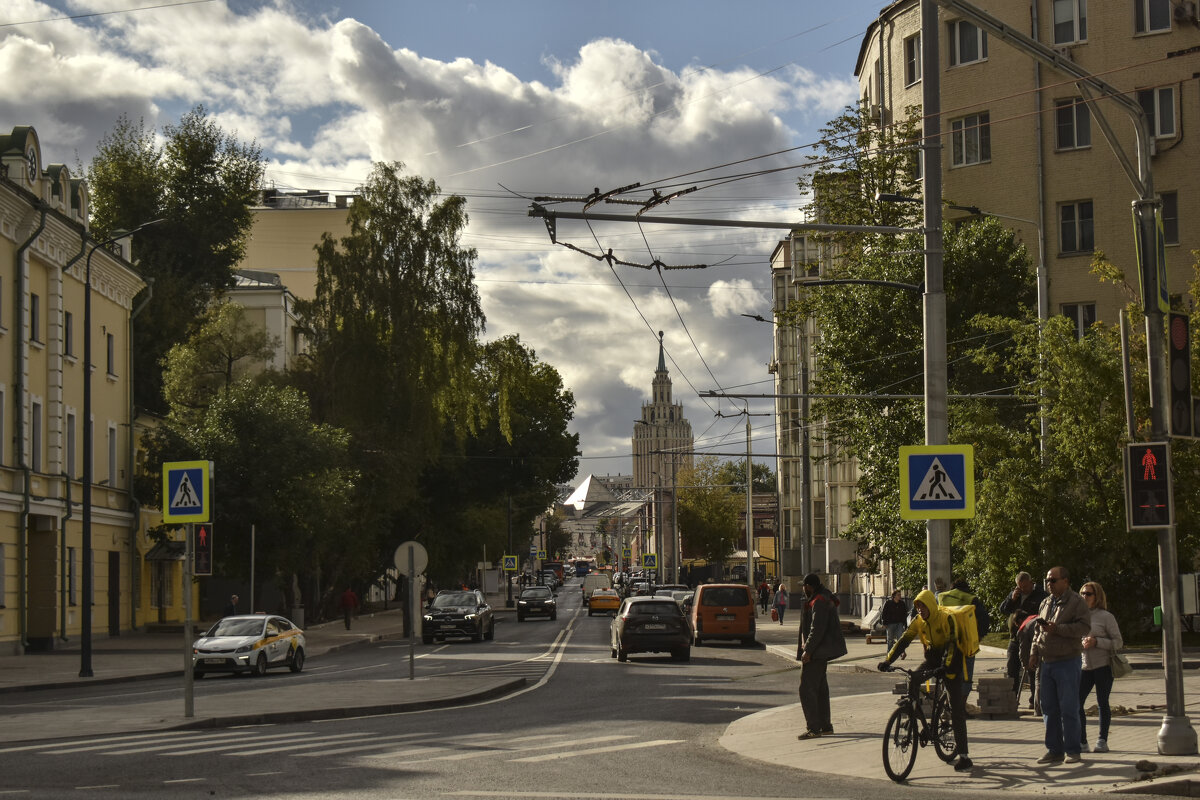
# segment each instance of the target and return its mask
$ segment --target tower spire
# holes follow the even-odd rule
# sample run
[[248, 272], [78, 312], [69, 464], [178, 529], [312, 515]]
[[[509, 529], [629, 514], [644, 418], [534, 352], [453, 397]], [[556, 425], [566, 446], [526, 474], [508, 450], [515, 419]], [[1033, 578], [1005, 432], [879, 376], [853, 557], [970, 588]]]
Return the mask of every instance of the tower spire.
[[660, 350], [659, 355], [659, 360], [657, 370], [660, 372], [666, 372], [665, 357], [663, 341], [664, 331], [659, 331]]

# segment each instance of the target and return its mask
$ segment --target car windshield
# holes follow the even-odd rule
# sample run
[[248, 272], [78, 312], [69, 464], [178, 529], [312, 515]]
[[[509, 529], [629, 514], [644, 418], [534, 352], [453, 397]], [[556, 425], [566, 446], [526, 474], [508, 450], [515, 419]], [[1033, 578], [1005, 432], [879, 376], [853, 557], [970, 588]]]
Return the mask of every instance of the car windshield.
[[521, 595], [521, 598], [538, 599], [544, 599], [550, 597], [551, 593], [549, 589], [542, 587], [537, 587], [524, 590]]
[[647, 616], [651, 615], [680, 616], [680, 610], [677, 604], [672, 601], [665, 602], [655, 602], [633, 603], [630, 605], [628, 613], [631, 616]]
[[469, 592], [457, 592], [453, 593], [439, 594], [432, 603], [432, 607], [437, 608], [450, 608], [476, 605], [476, 598], [474, 594]]
[[751, 605], [749, 593], [745, 587], [715, 587], [702, 590], [701, 595], [701, 606], [746, 606]]
[[247, 619], [227, 618], [218, 622], [208, 631], [207, 636], [211, 637], [222, 636], [257, 636], [263, 631], [264, 619]]

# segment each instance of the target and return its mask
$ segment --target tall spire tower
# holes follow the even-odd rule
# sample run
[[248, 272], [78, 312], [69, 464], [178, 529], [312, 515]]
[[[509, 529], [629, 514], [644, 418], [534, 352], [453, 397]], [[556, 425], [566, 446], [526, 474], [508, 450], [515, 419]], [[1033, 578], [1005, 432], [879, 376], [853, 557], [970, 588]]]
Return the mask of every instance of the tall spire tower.
[[672, 383], [666, 366], [663, 334], [660, 330], [658, 363], [651, 387], [651, 402], [642, 404], [641, 418], [635, 422], [632, 442], [634, 485], [655, 490], [656, 502], [655, 529], [659, 534], [656, 539], [661, 576], [678, 578], [680, 545], [674, 526], [674, 491], [679, 471], [691, 468], [693, 461], [694, 437], [690, 423], [684, 418], [682, 404], [672, 403]]

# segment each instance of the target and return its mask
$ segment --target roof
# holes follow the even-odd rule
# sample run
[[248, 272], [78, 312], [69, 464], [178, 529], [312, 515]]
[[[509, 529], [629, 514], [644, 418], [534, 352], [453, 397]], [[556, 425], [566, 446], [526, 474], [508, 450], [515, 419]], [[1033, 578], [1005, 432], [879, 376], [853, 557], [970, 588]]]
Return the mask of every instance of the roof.
[[186, 547], [186, 543], [181, 541], [160, 541], [144, 555], [144, 561], [180, 561], [184, 560]]
[[593, 475], [588, 475], [563, 503], [564, 505], [573, 506], [579, 511], [584, 511], [594, 504], [601, 503], [612, 503], [617, 502], [616, 496], [602, 483]]

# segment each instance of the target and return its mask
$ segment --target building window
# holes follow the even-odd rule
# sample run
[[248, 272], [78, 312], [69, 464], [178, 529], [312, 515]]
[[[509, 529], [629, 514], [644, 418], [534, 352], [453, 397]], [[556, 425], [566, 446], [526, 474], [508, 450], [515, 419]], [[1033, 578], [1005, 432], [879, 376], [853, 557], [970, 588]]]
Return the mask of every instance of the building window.
[[905, 85], [910, 86], [920, 81], [922, 76], [921, 36], [919, 34], [906, 38], [903, 43], [904, 53]]
[[1135, 33], [1147, 33], [1170, 30], [1172, 14], [1170, 0], [1134, 0], [1135, 10]]
[[117, 488], [117, 427], [109, 424], [108, 431], [108, 484], [110, 488]]
[[30, 340], [36, 342], [41, 342], [40, 329], [41, 325], [40, 314], [40, 296], [34, 293], [30, 293]]
[[1056, 125], [1056, 147], [1060, 150], [1074, 149], [1090, 147], [1090, 114], [1087, 106], [1081, 97], [1055, 101]]
[[951, 121], [952, 157], [952, 166], [960, 166], [975, 164], [990, 161], [990, 140], [989, 113], [982, 113]]
[[1139, 90], [1136, 96], [1151, 123], [1152, 135], [1156, 137], [1170, 137], [1175, 135], [1174, 105], [1173, 98], [1173, 87], [1164, 87], [1155, 89]]
[[73, 357], [75, 353], [73, 345], [73, 316], [71, 312], [65, 310], [64, 314], [63, 341], [64, 355], [68, 357]]
[[73, 606], [78, 605], [77, 581], [76, 554], [76, 548], [72, 547], [67, 547], [67, 575], [68, 605]]
[[1161, 215], [1165, 244], [1179, 244], [1179, 225], [1177, 192], [1161, 192], [1162, 208]]
[[0, 610], [6, 607], [5, 601], [6, 595], [6, 583], [5, 579], [7, 568], [6, 561], [5, 544], [0, 542]]
[[31, 454], [31, 467], [34, 472], [42, 472], [42, 441], [43, 437], [42, 418], [42, 404], [37, 401], [31, 401], [31, 418], [30, 422], [31, 430], [30, 436]]
[[113, 334], [107, 332], [106, 337], [106, 345], [107, 365], [106, 367], [107, 375], [112, 376], [116, 376], [115, 367], [115, 338]]
[[987, 34], [968, 21], [960, 20], [948, 24], [948, 33], [950, 66], [955, 66], [980, 61], [987, 58]]
[[1081, 338], [1096, 321], [1095, 303], [1077, 303], [1073, 304], [1063, 304], [1061, 313], [1074, 323], [1077, 338]]
[[66, 416], [66, 429], [65, 433], [66, 437], [65, 450], [66, 448], [64, 469], [70, 479], [74, 479], [78, 474], [76, 466], [76, 438], [77, 420], [74, 412], [68, 412]]
[[1094, 249], [1093, 218], [1093, 205], [1091, 201], [1082, 201], [1059, 206], [1060, 230], [1060, 253], [1091, 253]]
[[1086, 18], [1086, 8], [1087, 0], [1054, 0], [1053, 7], [1053, 31], [1055, 44], [1064, 44], [1082, 41], [1087, 39]]

